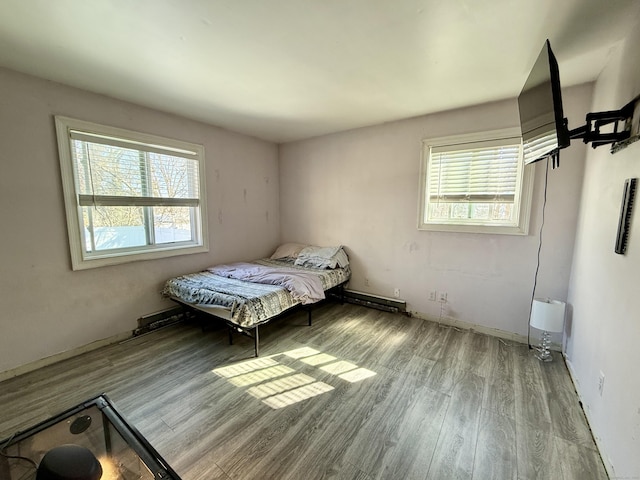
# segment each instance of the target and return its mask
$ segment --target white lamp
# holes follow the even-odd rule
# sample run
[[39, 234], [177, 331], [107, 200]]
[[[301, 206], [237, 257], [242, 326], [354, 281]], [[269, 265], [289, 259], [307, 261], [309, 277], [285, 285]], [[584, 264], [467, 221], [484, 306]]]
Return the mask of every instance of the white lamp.
[[539, 360], [547, 362], [552, 361], [552, 356], [549, 350], [550, 343], [550, 332], [563, 332], [565, 312], [565, 303], [560, 301], [547, 299], [534, 299], [532, 306], [530, 321], [530, 326], [543, 331], [540, 346], [536, 355]]

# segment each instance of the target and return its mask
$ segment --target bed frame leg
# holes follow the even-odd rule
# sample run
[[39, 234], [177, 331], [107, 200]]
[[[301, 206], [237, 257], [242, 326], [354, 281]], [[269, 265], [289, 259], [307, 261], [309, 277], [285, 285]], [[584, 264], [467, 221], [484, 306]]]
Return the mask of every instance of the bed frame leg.
[[233, 331], [231, 327], [229, 325], [228, 327], [229, 345], [233, 345]]
[[255, 357], [258, 357], [259, 355], [259, 337], [258, 326], [256, 326], [254, 330], [254, 343], [255, 353]]

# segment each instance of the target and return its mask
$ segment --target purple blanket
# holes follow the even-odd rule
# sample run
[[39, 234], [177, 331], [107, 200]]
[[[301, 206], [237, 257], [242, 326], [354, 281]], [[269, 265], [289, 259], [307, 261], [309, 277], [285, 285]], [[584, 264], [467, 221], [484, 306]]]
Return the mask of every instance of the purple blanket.
[[320, 277], [311, 273], [301, 272], [298, 270], [286, 268], [271, 267], [250, 263], [240, 262], [227, 265], [220, 265], [208, 268], [207, 270], [219, 276], [236, 279], [249, 282], [276, 285], [281, 286], [288, 290], [295, 300], [303, 304], [307, 304], [314, 303], [325, 298], [325, 296]]

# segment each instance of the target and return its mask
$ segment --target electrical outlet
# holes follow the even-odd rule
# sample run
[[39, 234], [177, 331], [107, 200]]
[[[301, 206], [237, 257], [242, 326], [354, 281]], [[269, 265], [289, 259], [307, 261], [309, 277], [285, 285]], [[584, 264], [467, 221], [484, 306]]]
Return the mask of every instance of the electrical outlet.
[[447, 294], [446, 292], [442, 292], [440, 293], [439, 302], [442, 303], [447, 303]]
[[368, 287], [369, 285], [369, 280], [368, 278], [364, 278], [364, 285]]
[[395, 288], [394, 291], [394, 296], [395, 298], [399, 298], [400, 296], [400, 290], [399, 288]]
[[435, 302], [437, 298], [437, 291], [434, 290], [434, 291], [429, 292], [429, 301], [433, 301]]
[[600, 396], [602, 396], [604, 387], [605, 376], [603, 372], [601, 371], [599, 375], [598, 384], [598, 389]]

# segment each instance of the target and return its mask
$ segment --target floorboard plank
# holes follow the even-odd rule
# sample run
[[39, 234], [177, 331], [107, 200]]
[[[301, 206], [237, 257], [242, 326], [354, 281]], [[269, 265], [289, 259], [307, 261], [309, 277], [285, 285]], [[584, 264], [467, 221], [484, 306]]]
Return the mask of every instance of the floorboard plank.
[[484, 384], [484, 378], [467, 371], [461, 379], [456, 383], [451, 392], [451, 397], [440, 434], [427, 477], [429, 479], [468, 479], [472, 478], [475, 448], [477, 440]]
[[516, 446], [518, 469], [518, 480], [545, 480], [549, 479], [560, 480], [573, 480], [581, 477], [565, 477], [562, 470], [561, 466], [567, 459], [558, 455], [558, 453], [552, 433], [548, 428], [539, 429], [535, 424], [531, 425], [521, 422], [516, 421]]
[[560, 438], [556, 437], [554, 439], [559, 456], [564, 459], [560, 464], [565, 479], [596, 480], [607, 480], [608, 478], [601, 459], [599, 455], [593, 449], [572, 443]]
[[549, 394], [542, 377], [542, 369], [544, 365], [526, 351], [520, 352], [514, 356], [515, 373], [514, 378], [515, 388], [514, 392], [515, 396], [515, 404], [516, 420], [524, 425], [528, 424], [532, 424], [547, 430], [551, 430], [551, 415], [549, 409]]
[[474, 463], [473, 479], [480, 480], [490, 479], [517, 480], [516, 433], [515, 420], [488, 410], [483, 410], [480, 423]]

